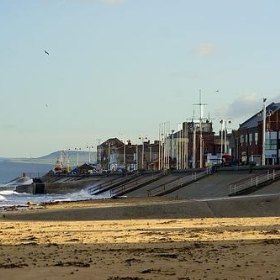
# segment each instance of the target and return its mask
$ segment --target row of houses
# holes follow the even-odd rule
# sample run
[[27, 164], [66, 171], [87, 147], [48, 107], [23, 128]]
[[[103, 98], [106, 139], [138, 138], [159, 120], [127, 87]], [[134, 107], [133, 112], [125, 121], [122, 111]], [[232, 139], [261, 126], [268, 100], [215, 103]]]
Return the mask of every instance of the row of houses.
[[120, 169], [135, 170], [141, 169], [146, 170], [180, 169], [197, 168], [202, 168], [216, 163], [229, 164], [279, 164], [280, 150], [279, 152], [280, 144], [279, 138], [280, 103], [272, 103], [266, 107], [264, 99], [264, 104], [263, 111], [257, 113], [238, 126], [239, 128], [228, 133], [226, 127], [222, 128], [222, 122], [218, 136], [213, 130], [212, 122], [207, 120], [184, 122], [181, 128], [177, 131], [166, 132], [162, 135], [162, 139], [152, 142], [142, 138], [142, 144], [134, 144], [129, 141], [124, 142], [116, 138], [111, 138], [97, 146], [97, 162], [103, 170], [116, 170]]

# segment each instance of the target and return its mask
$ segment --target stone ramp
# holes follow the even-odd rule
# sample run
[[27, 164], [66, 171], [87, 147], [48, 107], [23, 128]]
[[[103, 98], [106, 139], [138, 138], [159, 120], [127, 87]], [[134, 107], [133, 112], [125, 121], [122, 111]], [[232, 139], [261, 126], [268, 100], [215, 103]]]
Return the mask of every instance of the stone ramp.
[[161, 178], [165, 176], [163, 173], [160, 173], [156, 174], [148, 174], [140, 176], [136, 180], [122, 184], [118, 186], [111, 189], [110, 190], [110, 196], [112, 197], [116, 197], [126, 195], [126, 194], [131, 192], [132, 191], [141, 189], [141, 188], [154, 182], [158, 182]]
[[224, 199], [200, 200], [184, 200], [162, 201], [154, 201], [150, 198], [143, 199], [136, 202], [129, 199], [123, 199], [123, 203], [116, 205], [109, 202], [103, 207], [93, 203], [92, 207], [82, 208], [71, 208], [47, 210], [29, 211], [23, 211], [5, 212], [5, 217], [1, 217], [7, 221], [11, 220], [46, 221], [82, 221], [105, 220], [145, 219], [176, 219], [199, 218], [220, 218], [253, 217], [275, 217], [280, 216], [280, 206], [279, 208], [280, 199], [280, 195], [269, 195], [267, 196], [257, 196], [231, 197]]
[[171, 174], [165, 175], [165, 176], [160, 178], [156, 181], [149, 184], [143, 187], [132, 191], [126, 194], [126, 196], [131, 197], [148, 197], [148, 191], [152, 188], [156, 187], [156, 186], [164, 184], [182, 178], [182, 176], [187, 176], [184, 174], [178, 174], [174, 173], [176, 174]]
[[[210, 197], [208, 198], [219, 197], [224, 197], [228, 196], [229, 192], [229, 184], [242, 178], [253, 176], [247, 173], [240, 173], [242, 174], [234, 173], [226, 173], [223, 172], [219, 173], [215, 173], [208, 176], [192, 183], [180, 189], [164, 196], [168, 197], [179, 198], [187, 198], [194, 199], [203, 198]], [[170, 174], [160, 180], [146, 186], [142, 188], [126, 194], [126, 196], [131, 197], [148, 197], [148, 190], [160, 184], [168, 183], [174, 177], [180, 179], [179, 175]], [[187, 176], [184, 174], [180, 176]]]
[[242, 173], [230, 173], [218, 172], [201, 179], [190, 184], [176, 191], [166, 195], [168, 197], [186, 198], [193, 199], [209, 198], [226, 197], [230, 194], [230, 184], [243, 178], [247, 178], [251, 176], [255, 176], [254, 174]]
[[273, 194], [280, 194], [280, 181], [278, 180], [279, 181], [275, 181], [269, 185], [262, 187], [255, 191], [254, 192], [253, 194], [256, 195]]

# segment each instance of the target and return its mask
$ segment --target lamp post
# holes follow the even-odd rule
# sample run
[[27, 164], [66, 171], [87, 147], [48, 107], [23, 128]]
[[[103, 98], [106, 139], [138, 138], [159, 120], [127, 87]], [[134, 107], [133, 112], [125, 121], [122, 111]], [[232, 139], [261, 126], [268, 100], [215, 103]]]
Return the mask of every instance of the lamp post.
[[220, 134], [221, 132], [220, 144], [221, 158], [220, 159], [222, 163], [223, 146], [223, 120], [220, 120], [221, 127], [221, 131]]
[[145, 148], [144, 144], [145, 142], [143, 141], [147, 139], [147, 137], [139, 137], [140, 140], [141, 138], [142, 144], [142, 149], [141, 164], [141, 168], [144, 169], [144, 156]]
[[102, 162], [101, 157], [101, 149], [100, 145], [101, 139], [96, 139], [97, 145], [97, 163], [100, 170], [101, 168], [101, 160]]
[[92, 146], [87, 146], [88, 150], [89, 150], [88, 159], [88, 164], [90, 164], [91, 160], [90, 152], [91, 148], [95, 148]]
[[225, 143], [224, 141], [225, 147], [225, 151], [223, 152], [228, 153], [229, 151], [228, 152], [227, 138], [227, 123], [230, 124], [231, 124], [231, 122], [229, 119], [228, 121], [226, 120], [224, 121], [225, 125]]
[[[69, 152], [67, 152], [67, 173], [70, 173], [70, 161]], [[70, 151], [70, 149], [67, 150]]]
[[264, 98], [263, 99], [263, 106], [262, 111], [263, 121], [263, 125], [262, 130], [263, 130], [262, 149], [262, 165], [264, 166], [266, 164], [265, 161], [265, 148], [266, 134], [265, 136], [266, 130], [266, 100], [268, 99]]
[[193, 123], [193, 149], [192, 164], [192, 168], [196, 168], [196, 125], [197, 124]]
[[199, 98], [200, 112], [199, 125], [200, 135], [199, 139], [200, 151], [200, 168], [204, 167], [203, 166], [203, 149], [202, 145], [203, 141], [202, 122], [202, 106], [203, 104], [201, 102], [201, 90], [199, 90]]
[[125, 141], [127, 140], [122, 140], [124, 145], [123, 146], [124, 151], [123, 152], [123, 164], [125, 170], [126, 168], [126, 142], [130, 142], [130, 140]]
[[135, 167], [138, 172], [138, 166], [139, 162], [138, 157], [138, 146], [136, 143], [135, 150], [136, 148], [135, 154], [135, 158], [136, 166]]
[[199, 158], [200, 164], [200, 168], [204, 167], [203, 166], [203, 133], [202, 128], [203, 114], [202, 109], [204, 105], [208, 105], [202, 103], [201, 92], [201, 88], [199, 91], [199, 103], [193, 105], [199, 105], [200, 107], [199, 125], [199, 147], [200, 145], [199, 150], [200, 160]]
[[232, 121], [228, 120], [223, 121], [225, 122], [225, 144], [224, 142], [225, 146], [225, 151], [223, 151], [227, 154], [229, 151], [228, 152], [227, 138], [227, 123], [231, 124], [231, 122]]
[[[228, 153], [227, 136], [227, 123], [231, 124], [231, 120], [226, 120], [222, 119], [221, 121], [220, 119], [221, 129], [221, 144], [220, 142], [221, 148], [221, 162], [222, 160], [222, 156], [223, 152], [226, 153]], [[223, 123], [224, 125], [224, 130], [223, 127]], [[224, 145], [224, 150], [223, 148]]]
[[149, 170], [153, 169], [152, 168], [152, 146], [149, 146], [149, 163], [150, 161], [149, 166], [150, 166]]
[[166, 159], [165, 155], [166, 151], [166, 141], [165, 143], [164, 133], [161, 133], [161, 166], [164, 172], [165, 172], [166, 168]]
[[109, 142], [107, 143], [108, 147], [108, 153], [107, 160], [108, 158], [107, 170], [110, 170], [110, 166], [111, 154], [111, 144], [113, 147], [113, 143]]
[[126, 169], [126, 144], [124, 141], [124, 169]]
[[77, 150], [76, 159], [76, 164], [78, 168], [79, 165], [79, 151], [81, 151], [81, 148], [75, 148], [76, 152]]
[[172, 161], [174, 158], [174, 134], [175, 130], [173, 128], [171, 131], [171, 153]]
[[189, 167], [188, 159], [189, 157], [189, 153], [188, 149], [189, 143], [189, 136], [188, 127], [188, 123], [185, 123], [184, 134], [184, 139], [185, 137], [184, 144], [184, 151], [185, 149], [184, 156], [184, 168], [188, 169]]

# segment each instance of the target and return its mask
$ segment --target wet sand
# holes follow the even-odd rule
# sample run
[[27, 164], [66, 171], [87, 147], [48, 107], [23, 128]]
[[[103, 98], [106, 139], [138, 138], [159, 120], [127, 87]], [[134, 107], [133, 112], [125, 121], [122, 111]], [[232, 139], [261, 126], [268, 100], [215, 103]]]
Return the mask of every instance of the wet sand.
[[[203, 202], [160, 199], [139, 199], [75, 202], [40, 206], [32, 205], [27, 209], [1, 212], [0, 223], [1, 242], [0, 251], [0, 279], [80, 279], [121, 280], [175, 279], [179, 280], [198, 279], [278, 279], [280, 272], [278, 262], [280, 255], [280, 237], [279, 196], [251, 199], [235, 199], [227, 201]], [[223, 216], [227, 211], [227, 217]], [[248, 214], [244, 215], [246, 209]]]

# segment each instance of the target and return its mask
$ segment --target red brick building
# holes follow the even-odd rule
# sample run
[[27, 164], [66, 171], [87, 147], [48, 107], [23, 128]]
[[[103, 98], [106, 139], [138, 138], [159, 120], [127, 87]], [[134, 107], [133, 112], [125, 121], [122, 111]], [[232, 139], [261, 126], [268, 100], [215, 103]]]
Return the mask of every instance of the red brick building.
[[[261, 164], [262, 162], [263, 151], [264, 151], [265, 160], [265, 164], [279, 164], [280, 152], [279, 154], [280, 144], [279, 140], [280, 116], [280, 103], [272, 103], [266, 107], [265, 128], [265, 138], [263, 134], [263, 115], [262, 111], [254, 115], [250, 118], [241, 124], [238, 130], [238, 138], [237, 147], [238, 155], [238, 161], [243, 164], [249, 164], [251, 161], [257, 164]], [[263, 150], [263, 139], [265, 139], [265, 145], [265, 149]]]

